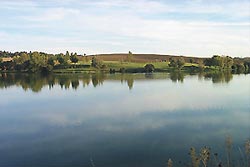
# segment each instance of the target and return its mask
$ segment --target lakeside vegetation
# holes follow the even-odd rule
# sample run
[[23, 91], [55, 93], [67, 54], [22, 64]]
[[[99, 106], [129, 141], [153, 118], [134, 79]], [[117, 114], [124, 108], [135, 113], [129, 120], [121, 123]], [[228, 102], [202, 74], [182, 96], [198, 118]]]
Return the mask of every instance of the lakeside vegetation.
[[[225, 141], [225, 154], [221, 155], [216, 152], [212, 152], [212, 149], [207, 146], [202, 147], [199, 152], [193, 147], [191, 147], [188, 154], [189, 154], [191, 162], [182, 164], [183, 166], [184, 167], [249, 167], [250, 165], [250, 139], [246, 140], [243, 147], [238, 146], [238, 148], [233, 148], [233, 144], [232, 137], [228, 136]], [[170, 158], [167, 163], [167, 167], [174, 167], [176, 163], [174, 163]], [[181, 161], [178, 162], [181, 163]]]
[[165, 72], [178, 71], [199, 72], [206, 71], [204, 72], [219, 71], [231, 71], [234, 73], [249, 73], [250, 69], [250, 58], [234, 58], [227, 56], [223, 56], [215, 55], [210, 58], [203, 58], [179, 56], [146, 54], [134, 54], [130, 52], [126, 54], [86, 55], [80, 55], [76, 53], [70, 53], [67, 51], [64, 55], [63, 53], [57, 54], [49, 54], [41, 52], [15, 52], [15, 53], [0, 51], [0, 71], [5, 72], [25, 72], [34, 73], [38, 72], [47, 73], [51, 72], [58, 73], [92, 73], [105, 72], [114, 73], [118, 72], [123, 73], [136, 73]]

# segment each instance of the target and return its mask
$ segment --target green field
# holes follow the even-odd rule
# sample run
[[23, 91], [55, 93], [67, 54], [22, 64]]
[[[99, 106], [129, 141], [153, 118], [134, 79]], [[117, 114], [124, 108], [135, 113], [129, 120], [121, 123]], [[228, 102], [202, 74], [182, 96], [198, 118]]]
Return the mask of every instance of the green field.
[[[97, 68], [91, 67], [91, 62], [89, 61], [90, 62], [79, 61], [75, 66], [76, 66], [76, 68], [56, 69], [53, 70], [53, 72], [58, 73], [88, 73], [105, 72], [109, 72], [110, 69], [114, 69], [117, 73], [121, 68], [123, 68], [128, 71], [131, 71], [136, 72], [137, 69], [140, 73], [140, 70], [144, 69], [144, 66], [147, 64], [153, 64], [156, 72], [168, 72], [174, 69], [170, 67], [169, 66], [169, 62], [150, 62], [146, 63], [140, 62], [131, 62], [111, 61], [102, 61], [102, 64], [105, 65], [105, 68]], [[186, 70], [190, 67], [198, 67], [198, 64], [190, 63], [185, 63], [183, 70], [185, 71]], [[87, 67], [80, 67], [81, 65], [85, 65]]]

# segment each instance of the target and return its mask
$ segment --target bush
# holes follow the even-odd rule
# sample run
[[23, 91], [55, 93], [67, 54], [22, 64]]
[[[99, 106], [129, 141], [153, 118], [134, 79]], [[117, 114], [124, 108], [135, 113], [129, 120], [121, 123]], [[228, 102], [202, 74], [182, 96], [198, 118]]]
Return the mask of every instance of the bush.
[[155, 68], [153, 64], [146, 64], [144, 67], [145, 72], [149, 73], [154, 72]]

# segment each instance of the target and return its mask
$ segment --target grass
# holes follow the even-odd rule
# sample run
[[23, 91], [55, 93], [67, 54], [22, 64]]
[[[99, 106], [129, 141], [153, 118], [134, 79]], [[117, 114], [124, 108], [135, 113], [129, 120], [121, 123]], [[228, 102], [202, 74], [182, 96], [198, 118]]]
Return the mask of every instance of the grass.
[[[91, 61], [86, 62], [84, 61], [80, 61], [75, 65], [77, 66], [86, 65], [86, 67], [69, 68], [63, 69], [54, 69], [53, 72], [58, 73], [90, 73], [105, 72], [109, 72], [110, 69], [114, 69], [116, 72], [120, 70], [122, 68], [126, 69], [126, 72], [130, 73], [137, 72], [143, 72], [144, 66], [147, 64], [153, 64], [155, 68], [155, 72], [169, 72], [173, 70], [175, 70], [174, 69], [168, 66], [169, 62], [146, 62], [148, 63], [142, 62], [132, 62], [112, 61], [102, 61], [102, 64], [106, 66], [105, 68], [101, 69], [96, 68], [89, 66], [91, 65]], [[198, 69], [199, 65], [194, 63], [185, 63], [184, 68], [183, 66], [182, 71], [193, 71]], [[205, 70], [216, 70], [215, 68], [211, 67], [206, 67], [207, 69]]]

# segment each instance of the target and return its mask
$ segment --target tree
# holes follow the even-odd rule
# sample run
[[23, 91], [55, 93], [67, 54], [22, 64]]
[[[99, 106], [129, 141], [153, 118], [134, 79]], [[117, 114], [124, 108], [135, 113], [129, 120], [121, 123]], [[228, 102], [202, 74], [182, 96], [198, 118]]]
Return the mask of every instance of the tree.
[[42, 71], [47, 70], [48, 68], [48, 55], [41, 53], [37, 52], [33, 52], [32, 54], [31, 52], [29, 63], [29, 70], [33, 72]]
[[212, 62], [211, 60], [212, 66], [221, 66], [222, 64], [221, 57], [217, 55], [214, 55], [212, 58]]
[[233, 63], [234, 63], [232, 58], [228, 56], [224, 57], [225, 61], [224, 60], [225, 66], [225, 68], [228, 69], [232, 69]]
[[70, 61], [70, 56], [68, 51], [67, 51], [65, 56], [62, 54], [64, 57], [65, 64], [68, 64], [69, 59]]
[[204, 67], [204, 64], [202, 60], [199, 60], [198, 65], [200, 71], [203, 71]]
[[169, 68], [170, 67], [176, 68], [177, 66], [177, 64], [174, 59], [171, 59], [169, 64]]
[[64, 58], [62, 56], [58, 56], [60, 57], [57, 57], [57, 61], [58, 60], [60, 64], [64, 64], [65, 62]]
[[77, 53], [73, 54], [70, 56], [71, 63], [72, 62], [73, 63], [77, 63], [78, 61]]
[[30, 60], [30, 58], [28, 54], [23, 52], [23, 53], [20, 54], [20, 62], [23, 63], [29, 60]]
[[131, 51], [130, 50], [127, 57], [127, 61], [130, 62], [131, 62], [131, 61], [133, 57], [133, 55]]
[[152, 64], [146, 64], [144, 67], [145, 72], [150, 73], [152, 73], [155, 69], [154, 65]]
[[212, 59], [210, 58], [208, 58], [204, 60], [204, 65], [207, 66], [213, 66]]
[[183, 58], [179, 58], [176, 63], [177, 64], [177, 68], [180, 69], [184, 66], [185, 62], [185, 60]]
[[30, 58], [28, 54], [24, 52], [20, 53], [19, 55], [19, 53], [15, 53], [14, 62], [17, 64], [22, 64], [29, 60], [30, 60]]
[[62, 65], [68, 65], [69, 59], [70, 61], [70, 56], [68, 51], [67, 50], [65, 55], [62, 53], [56, 55], [58, 62]]
[[204, 60], [204, 64], [207, 66], [213, 66], [218, 67], [222, 69], [231, 69], [233, 64], [233, 59], [231, 57], [227, 56], [226, 57], [224, 56], [215, 55], [211, 58], [209, 58]]
[[66, 51], [65, 57], [71, 58], [70, 57], [69, 51]]
[[102, 66], [102, 62], [99, 60], [94, 56], [93, 55], [91, 62], [91, 66], [96, 68], [100, 68]]
[[55, 64], [54, 59], [55, 61], [54, 57], [49, 57], [48, 59], [48, 63], [49, 65], [54, 66]]

